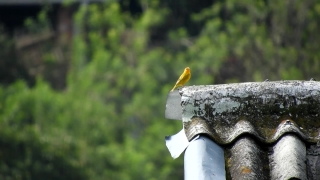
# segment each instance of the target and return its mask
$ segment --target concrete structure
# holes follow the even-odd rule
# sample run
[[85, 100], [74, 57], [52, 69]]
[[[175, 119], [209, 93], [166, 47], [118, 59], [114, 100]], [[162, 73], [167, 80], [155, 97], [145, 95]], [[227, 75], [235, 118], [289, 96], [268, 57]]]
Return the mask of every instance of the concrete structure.
[[[185, 87], [178, 91], [174, 92], [167, 97], [166, 119], [182, 119], [185, 136], [189, 141], [200, 135], [208, 138], [221, 147], [225, 153], [219, 153], [220, 156], [224, 156], [225, 168], [214, 167], [226, 172], [226, 179], [243, 180], [262, 180], [266, 179], [279, 180], [297, 179], [306, 180], [315, 180], [320, 179], [320, 82], [312, 81], [280, 81], [272, 82], [260, 82]], [[197, 179], [222, 179], [213, 177], [203, 168], [213, 158], [220, 159], [215, 161], [220, 163], [222, 157], [205, 152], [207, 158], [203, 158], [203, 152], [199, 150], [205, 148], [199, 146], [198, 153], [192, 154], [192, 157], [188, 155], [189, 148], [196, 141], [191, 141], [185, 152], [185, 163], [190, 163], [189, 158], [195, 159], [199, 158], [208, 160], [201, 165], [193, 166], [195, 172], [207, 172], [207, 175]], [[189, 175], [184, 178], [188, 179]]]

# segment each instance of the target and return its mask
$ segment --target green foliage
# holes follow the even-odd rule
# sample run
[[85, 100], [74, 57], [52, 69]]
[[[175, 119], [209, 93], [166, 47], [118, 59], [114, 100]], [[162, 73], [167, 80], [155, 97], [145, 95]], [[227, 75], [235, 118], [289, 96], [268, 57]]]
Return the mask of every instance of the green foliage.
[[[0, 87], [0, 168], [0, 179], [121, 179], [125, 180], [138, 179], [183, 179], [183, 156], [176, 160], [172, 159], [164, 144], [164, 136], [178, 132], [182, 127], [181, 122], [164, 120], [163, 114], [165, 107], [166, 96], [185, 67], [190, 66], [192, 73], [192, 77], [188, 85], [193, 85], [250, 81], [262, 81], [267, 78], [271, 80], [288, 79], [308, 79], [312, 76], [317, 79], [319, 63], [319, 35], [320, 3], [313, 1], [307, 3], [301, 0], [287, 2], [249, 1], [237, 1], [233, 0], [209, 2], [199, 5], [195, 2], [180, 1], [175, 4], [170, 1], [148, 1], [142, 0], [137, 2], [142, 12], [125, 9], [134, 1], [112, 1], [101, 4], [81, 5], [74, 17], [76, 32], [72, 45], [72, 56], [65, 89], [61, 91], [54, 91], [42, 77], [38, 78], [35, 86], [29, 88], [22, 80], [7, 86]], [[27, 24], [32, 30], [34, 23], [41, 28], [47, 28], [46, 15], [41, 12], [37, 22], [27, 19]], [[50, 53], [43, 57], [45, 61], [56, 62]], [[4, 38], [0, 33], [0, 42], [4, 42]], [[181, 16], [175, 11], [182, 12]], [[183, 11], [190, 10], [189, 14]]]
[[[55, 119], [51, 118], [52, 122], [47, 117], [54, 116], [52, 108], [54, 104], [50, 103], [49, 99], [53, 98], [54, 92], [44, 84], [39, 84], [37, 89], [31, 90], [23, 82], [19, 81], [8, 88], [1, 88], [0, 95], [2, 102], [0, 109], [0, 116], [1, 120], [0, 125], [0, 157], [1, 161], [0, 166], [0, 179], [87, 179], [86, 170], [80, 162], [80, 140], [75, 140], [67, 133], [66, 129], [61, 129], [54, 123]], [[47, 111], [43, 112], [44, 108]]]
[[42, 9], [44, 10], [41, 10], [36, 19], [35, 19], [28, 17], [25, 21], [25, 26], [27, 29], [29, 33], [33, 33], [34, 34], [49, 30], [51, 27], [49, 20], [47, 16], [47, 14], [50, 8], [50, 6], [46, 6]]

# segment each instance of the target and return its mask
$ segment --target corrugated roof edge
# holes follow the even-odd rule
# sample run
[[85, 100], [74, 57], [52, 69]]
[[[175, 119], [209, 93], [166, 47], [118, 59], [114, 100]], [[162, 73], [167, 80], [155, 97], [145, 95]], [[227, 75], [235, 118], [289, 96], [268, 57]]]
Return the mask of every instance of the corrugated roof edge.
[[308, 152], [313, 145], [309, 146], [304, 143], [300, 138], [293, 134], [288, 134], [283, 136], [274, 144], [267, 146], [260, 144], [251, 137], [247, 136], [243, 136], [235, 141], [234, 143], [229, 146], [225, 147], [226, 159], [226, 163], [228, 178], [226, 179], [236, 179], [240, 180], [245, 179], [289, 179], [293, 178], [302, 179], [308, 179], [313, 180], [319, 170], [320, 166], [313, 165], [319, 163], [319, 157], [318, 160], [313, 157], [318, 157], [320, 156], [308, 157]]
[[314, 137], [306, 136], [296, 124], [291, 120], [286, 120], [280, 123], [278, 127], [275, 129], [275, 133], [271, 136], [267, 137], [260, 135], [248, 121], [239, 121], [235, 126], [228, 129], [223, 129], [224, 133], [218, 133], [209, 128], [206, 122], [199, 117], [195, 117], [186, 125], [184, 126], [187, 137], [189, 141], [199, 134], [205, 134], [216, 142], [220, 144], [229, 144], [236, 140], [240, 136], [244, 134], [250, 134], [263, 143], [271, 144], [275, 142], [285, 134], [295, 134], [303, 140], [312, 144], [314, 144], [320, 141], [320, 136]]

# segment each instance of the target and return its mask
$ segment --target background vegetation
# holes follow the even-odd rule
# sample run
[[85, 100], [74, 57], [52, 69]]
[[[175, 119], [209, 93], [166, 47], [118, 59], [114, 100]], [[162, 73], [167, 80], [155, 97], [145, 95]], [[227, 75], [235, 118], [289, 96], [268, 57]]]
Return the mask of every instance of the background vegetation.
[[[183, 179], [183, 156], [176, 160], [172, 159], [164, 144], [164, 136], [178, 132], [182, 128], [181, 121], [169, 121], [164, 118], [166, 96], [185, 67], [190, 66], [193, 76], [188, 85], [214, 84], [236, 82], [291, 79], [306, 80], [311, 78], [320, 79], [318, 71], [320, 64], [320, 2], [315, 0], [306, 1], [300, 0], [277, 1], [261, 0], [252, 1], [222, 0], [189, 1], [183, 0], [174, 1], [166, 0], [122, 0], [84, 6], [80, 5], [74, 16], [76, 30], [71, 47], [66, 48], [64, 52], [68, 57], [67, 63], [61, 63], [54, 55], [50, 46], [43, 49], [44, 53], [41, 59], [47, 71], [34, 79], [28, 75], [28, 71], [20, 62], [9, 36], [1, 28], [0, 39], [1, 74], [0, 97], [0, 179], [9, 180], [14, 179], [120, 179], [124, 180], [139, 179]], [[48, 27], [45, 12], [51, 9], [46, 8], [36, 19], [27, 19], [26, 26], [31, 30]], [[52, 66], [67, 69], [67, 74], [57, 80], [65, 82], [64, 88], [55, 88], [55, 81], [50, 81]]]

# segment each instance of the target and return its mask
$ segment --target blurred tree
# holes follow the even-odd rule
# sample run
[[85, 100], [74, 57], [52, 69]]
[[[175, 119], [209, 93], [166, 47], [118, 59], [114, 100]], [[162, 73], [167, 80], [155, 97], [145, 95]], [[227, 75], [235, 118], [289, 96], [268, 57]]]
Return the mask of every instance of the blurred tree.
[[[273, 2], [267, 1], [254, 1], [256, 2], [230, 0], [226, 1], [217, 2], [212, 6], [193, 16], [195, 21], [205, 23], [205, 25], [199, 37], [208, 34], [212, 34], [211, 43], [216, 38], [224, 35], [226, 40], [223, 49], [227, 51], [227, 56], [223, 58], [224, 63], [218, 76], [221, 82], [238, 77], [240, 81], [260, 81], [267, 78], [272, 80], [287, 79], [309, 79], [309, 77], [319, 77], [317, 70], [306, 65], [319, 64], [318, 51], [310, 46], [319, 47], [319, 43], [313, 41], [318, 38], [319, 34], [313, 31], [315, 27], [319, 28], [319, 9], [317, 9], [319, 2], [315, 1], [310, 1], [306, 3], [300, 0], [292, 1]], [[226, 72], [231, 68], [231, 73]], [[228, 67], [233, 65], [235, 67]], [[219, 40], [220, 43], [224, 42]]]
[[[29, 76], [22, 64], [18, 62], [18, 58], [15, 51], [14, 43], [13, 39], [9, 37], [9, 36], [5, 31], [2, 25], [0, 23], [0, 76], [0, 83], [8, 85], [13, 82], [19, 79], [29, 80]], [[30, 80], [31, 81], [28, 81], [30, 85], [34, 85], [34, 81]]]
[[[7, 88], [0, 87], [0, 97], [2, 101], [0, 105], [0, 119], [1, 117], [0, 127], [0, 179], [6, 180], [15, 179], [82, 179], [88, 179], [88, 175], [85, 168], [80, 162], [80, 143], [76, 140], [66, 134], [63, 129], [57, 129], [58, 126], [51, 126], [48, 122], [47, 124], [38, 116], [40, 112], [37, 113], [37, 107], [43, 99], [38, 95], [39, 91], [52, 97], [52, 91], [43, 91], [44, 89], [38, 86], [40, 90], [29, 90], [25, 83], [19, 81]], [[50, 129], [50, 132], [45, 131]]]

